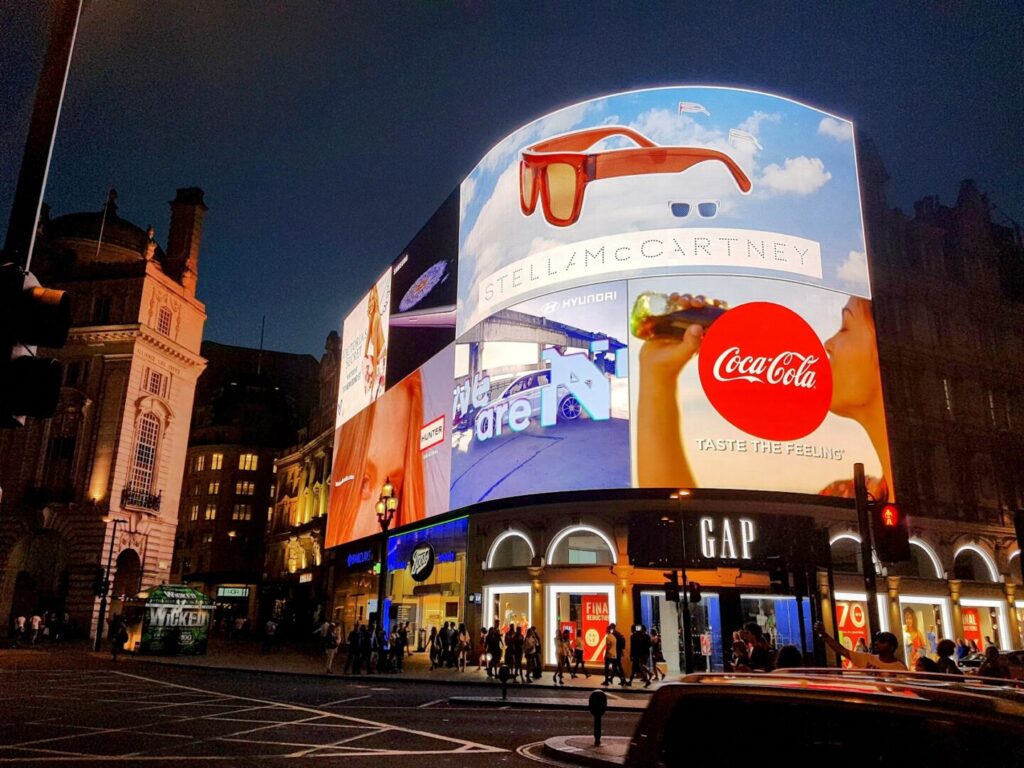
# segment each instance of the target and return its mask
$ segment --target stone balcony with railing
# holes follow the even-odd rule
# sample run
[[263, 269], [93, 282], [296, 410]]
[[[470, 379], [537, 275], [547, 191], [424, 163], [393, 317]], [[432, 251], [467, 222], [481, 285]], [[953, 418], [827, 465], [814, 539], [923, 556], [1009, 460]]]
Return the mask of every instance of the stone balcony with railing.
[[154, 494], [145, 491], [134, 489], [126, 486], [122, 491], [121, 498], [121, 507], [132, 507], [149, 511], [156, 512], [160, 511], [161, 501], [161, 492]]

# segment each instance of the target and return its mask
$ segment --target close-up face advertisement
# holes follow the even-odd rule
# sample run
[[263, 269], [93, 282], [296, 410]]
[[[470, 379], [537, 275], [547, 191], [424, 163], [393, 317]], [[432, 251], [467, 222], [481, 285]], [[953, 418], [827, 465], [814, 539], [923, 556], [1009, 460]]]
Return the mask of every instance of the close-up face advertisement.
[[[334, 480], [354, 484], [354, 489], [331, 497], [368, 493], [368, 522], [334, 525], [334, 545], [374, 531], [373, 503], [384, 480], [368, 473], [377, 461], [352, 460], [352, 443], [373, 447], [385, 437], [353, 435], [380, 416], [392, 393], [417, 375], [423, 392], [445, 392], [443, 413], [396, 407], [391, 420], [408, 419], [406, 454], [417, 434], [430, 445], [438, 416], [447, 452], [432, 457], [446, 462], [446, 499], [432, 492], [410, 520], [490, 500], [546, 492], [628, 487], [744, 489], [852, 497], [852, 463], [863, 462], [872, 494], [891, 497], [892, 484], [851, 122], [787, 99], [758, 92], [714, 87], [672, 87], [617, 94], [568, 107], [524, 126], [492, 148], [438, 213], [445, 226], [427, 225], [404, 255], [402, 296], [388, 288], [392, 333], [412, 333], [418, 316], [431, 326], [429, 352], [450, 345], [415, 371], [417, 343], [409, 337], [402, 381], [387, 376], [388, 391], [352, 426], [344, 424], [371, 401], [357, 387], [351, 406], [345, 404], [348, 378], [373, 388], [377, 337], [385, 350], [388, 332], [374, 335], [371, 299], [357, 306], [343, 324], [345, 350]], [[430, 462], [412, 458], [401, 473], [407, 481]], [[349, 347], [357, 360], [359, 377], [348, 373]], [[403, 298], [422, 289], [422, 310]], [[457, 243], [457, 261], [446, 251], [448, 238]], [[388, 429], [389, 445], [403, 432], [395, 426]]]

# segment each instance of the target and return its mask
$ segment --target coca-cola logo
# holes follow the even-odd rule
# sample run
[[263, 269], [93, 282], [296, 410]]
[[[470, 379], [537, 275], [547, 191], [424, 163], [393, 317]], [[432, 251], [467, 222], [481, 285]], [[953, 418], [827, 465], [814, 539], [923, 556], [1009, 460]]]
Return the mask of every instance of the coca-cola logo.
[[773, 303], [753, 302], [736, 307], [717, 319], [706, 333], [699, 354], [699, 374], [704, 391], [717, 412], [730, 423], [747, 433], [768, 440], [791, 440], [803, 437], [814, 431], [827, 415], [832, 393], [831, 369], [821, 340], [806, 321], [790, 309]]
[[423, 542], [415, 547], [411, 552], [409, 564], [411, 577], [414, 581], [421, 582], [427, 579], [433, 571], [435, 560], [435, 555], [433, 547], [427, 542]]

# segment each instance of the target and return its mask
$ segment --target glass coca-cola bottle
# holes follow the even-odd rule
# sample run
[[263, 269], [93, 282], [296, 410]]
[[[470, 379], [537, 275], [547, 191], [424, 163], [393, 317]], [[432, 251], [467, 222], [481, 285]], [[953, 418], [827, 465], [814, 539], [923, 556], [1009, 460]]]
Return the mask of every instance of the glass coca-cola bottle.
[[654, 292], [643, 292], [636, 298], [630, 317], [630, 331], [636, 337], [643, 340], [658, 339], [680, 339], [685, 333], [687, 328], [694, 323], [700, 325], [706, 330], [719, 317], [727, 311], [728, 307], [726, 303], [716, 299], [712, 303], [699, 308], [692, 307], [688, 295], [685, 299], [678, 293], [667, 294]]

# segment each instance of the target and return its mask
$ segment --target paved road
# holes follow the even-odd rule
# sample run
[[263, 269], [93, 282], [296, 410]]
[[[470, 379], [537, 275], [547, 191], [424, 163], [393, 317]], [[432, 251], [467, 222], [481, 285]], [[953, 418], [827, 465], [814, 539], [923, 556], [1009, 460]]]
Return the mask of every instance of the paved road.
[[[525, 708], [451, 707], [448, 696], [466, 693], [465, 687], [395, 681], [379, 682], [170, 667], [123, 659], [114, 666], [107, 658], [79, 651], [58, 652], [0, 651], [0, 765], [149, 765], [286, 766], [347, 758], [355, 764], [408, 766], [410, 755], [423, 755], [431, 768], [535, 764], [515, 750], [551, 736], [587, 732], [591, 722], [588, 713]], [[628, 735], [636, 724], [636, 713], [610, 713], [604, 718], [606, 735]], [[530, 690], [536, 698], [565, 696], [563, 692]]]

